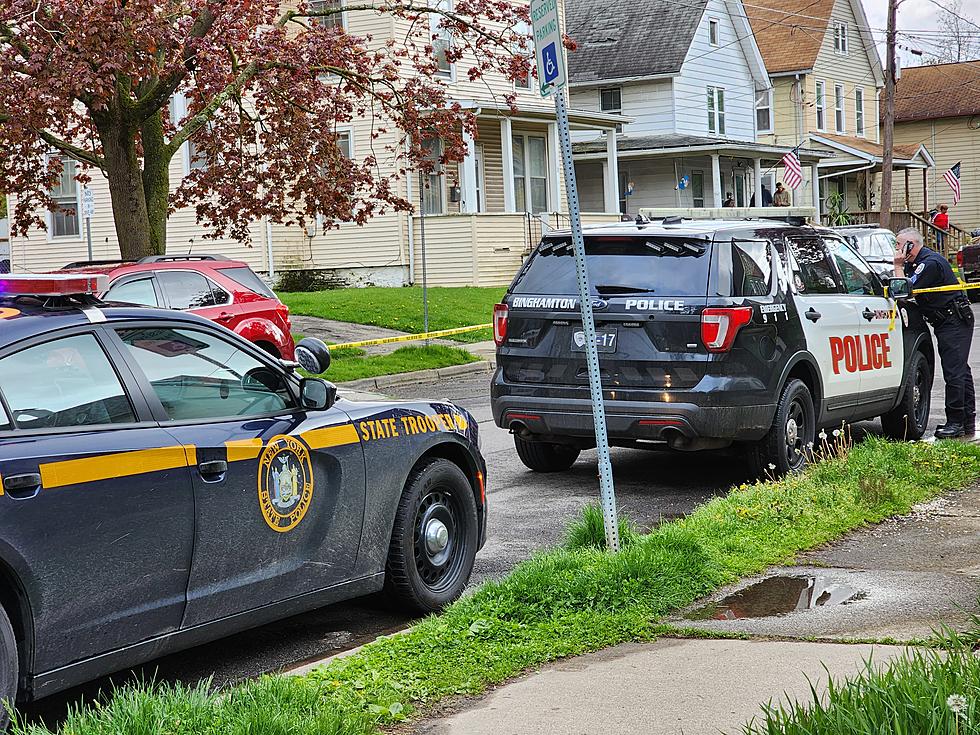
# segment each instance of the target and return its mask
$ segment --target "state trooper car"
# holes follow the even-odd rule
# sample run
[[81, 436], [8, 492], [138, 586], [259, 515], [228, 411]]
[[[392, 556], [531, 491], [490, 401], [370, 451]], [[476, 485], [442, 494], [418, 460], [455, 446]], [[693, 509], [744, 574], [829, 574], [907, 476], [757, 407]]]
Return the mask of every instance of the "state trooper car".
[[[646, 447], [666, 445], [677, 450], [715, 449], [741, 443], [756, 473], [783, 473], [799, 469], [806, 461], [818, 429], [879, 416], [886, 436], [916, 440], [926, 431], [935, 358], [930, 335], [914, 304], [887, 298], [880, 278], [840, 235], [830, 230], [763, 220], [694, 221], [671, 218], [586, 228], [585, 242], [610, 443], [620, 446]], [[595, 441], [571, 234], [557, 231], [546, 236], [520, 270], [494, 315], [497, 366], [490, 391], [496, 425], [511, 430], [520, 459], [531, 469], [544, 472], [565, 470]], [[892, 293], [909, 292], [906, 279], [894, 279]]]
[[[485, 464], [478, 448], [477, 423], [467, 412], [451, 404], [435, 402], [356, 403], [337, 398], [335, 387], [318, 378], [302, 378], [295, 363], [283, 363], [225, 328], [192, 314], [133, 306], [101, 304], [89, 295], [104, 291], [103, 275], [0, 278], [0, 698], [35, 698], [166, 653], [347, 598], [382, 590], [408, 610], [431, 613], [458, 597], [466, 584], [486, 529]], [[296, 357], [309, 372], [323, 372], [330, 359], [323, 342], [303, 340]]]

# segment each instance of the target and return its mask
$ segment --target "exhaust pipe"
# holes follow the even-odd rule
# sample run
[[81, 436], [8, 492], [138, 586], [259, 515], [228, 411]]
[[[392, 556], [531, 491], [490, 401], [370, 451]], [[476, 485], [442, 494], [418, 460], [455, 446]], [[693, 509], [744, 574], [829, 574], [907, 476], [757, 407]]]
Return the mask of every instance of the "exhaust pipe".
[[514, 420], [509, 425], [509, 429], [511, 433], [516, 435], [523, 439], [527, 439], [531, 437], [531, 432], [528, 427], [524, 422]]

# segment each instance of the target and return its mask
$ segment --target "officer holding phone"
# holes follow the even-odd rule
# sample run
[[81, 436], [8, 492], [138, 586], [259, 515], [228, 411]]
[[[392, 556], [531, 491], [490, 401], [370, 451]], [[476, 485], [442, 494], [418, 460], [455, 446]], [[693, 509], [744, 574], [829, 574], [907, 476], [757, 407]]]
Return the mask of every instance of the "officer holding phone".
[[[966, 436], [972, 438], [976, 430], [976, 409], [973, 377], [969, 365], [969, 358], [974, 326], [974, 316], [965, 292], [961, 290], [916, 295], [916, 303], [921, 307], [924, 318], [933, 326], [945, 382], [946, 424], [938, 427], [934, 435], [940, 439], [952, 439]], [[897, 249], [894, 258], [895, 276], [910, 278], [914, 290], [959, 284], [948, 261], [941, 255], [925, 246], [921, 234], [913, 227], [898, 232]]]

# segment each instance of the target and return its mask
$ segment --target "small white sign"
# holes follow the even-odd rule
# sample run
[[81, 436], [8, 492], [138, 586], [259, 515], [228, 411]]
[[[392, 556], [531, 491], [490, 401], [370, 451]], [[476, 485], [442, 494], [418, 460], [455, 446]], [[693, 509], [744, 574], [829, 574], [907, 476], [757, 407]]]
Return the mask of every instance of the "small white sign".
[[559, 13], [558, 0], [531, 0], [530, 9], [535, 47], [538, 78], [542, 96], [548, 97], [555, 89], [563, 88], [567, 82], [567, 76]]
[[86, 187], [82, 190], [82, 209], [83, 217], [90, 220], [94, 215], [95, 211], [94, 194], [92, 190]]

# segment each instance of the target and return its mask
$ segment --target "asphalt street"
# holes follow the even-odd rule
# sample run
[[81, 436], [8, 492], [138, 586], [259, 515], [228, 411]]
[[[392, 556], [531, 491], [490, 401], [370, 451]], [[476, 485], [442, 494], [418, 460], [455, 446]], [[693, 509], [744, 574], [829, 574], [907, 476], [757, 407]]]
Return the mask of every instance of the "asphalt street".
[[[517, 458], [509, 434], [493, 425], [489, 403], [488, 375], [482, 374], [427, 384], [409, 385], [387, 390], [392, 398], [450, 399], [471, 412], [480, 423], [484, 453], [488, 463], [490, 517], [488, 543], [478, 556], [472, 583], [502, 575], [536, 550], [559, 543], [568, 523], [586, 503], [595, 502], [598, 492], [595, 451], [584, 452], [570, 472], [546, 476], [527, 471]], [[62, 719], [68, 706], [91, 699], [121, 683], [153, 679], [196, 683], [210, 678], [213, 686], [219, 687], [268, 672], [279, 671], [342, 651], [409, 624], [411, 620], [370, 600], [341, 604], [265, 626], [183, 652], [37, 702], [24, 711], [33, 722], [42, 719], [50, 725]], [[644, 529], [690, 512], [695, 506], [747, 479], [745, 464], [734, 451], [686, 454], [669, 452], [612, 449], [618, 508]], [[936, 375], [932, 398], [931, 427], [944, 422], [942, 373]], [[974, 339], [970, 364], [980, 366], [980, 340]], [[856, 429], [875, 432], [876, 423], [867, 421]]]

